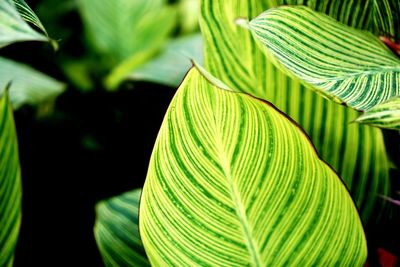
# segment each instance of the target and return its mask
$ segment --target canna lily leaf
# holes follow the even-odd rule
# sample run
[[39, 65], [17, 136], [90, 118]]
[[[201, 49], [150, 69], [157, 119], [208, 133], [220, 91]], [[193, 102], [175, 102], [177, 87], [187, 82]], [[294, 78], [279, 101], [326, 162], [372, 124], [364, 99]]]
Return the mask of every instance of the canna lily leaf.
[[139, 202], [141, 193], [141, 189], [137, 189], [113, 198], [99, 202], [96, 207], [97, 218], [94, 230], [95, 238], [103, 258], [105, 265], [109, 267], [141, 267], [150, 266], [148, 261], [139, 235], [138, 220], [138, 216]]
[[[57, 48], [57, 43], [49, 38], [45, 29], [35, 14], [23, 0], [2, 0], [0, 3], [0, 48], [11, 44], [16, 42], [27, 41], [50, 41], [55, 48]], [[31, 28], [27, 22], [31, 23], [41, 30], [44, 33], [40, 33]]]
[[[292, 5], [303, 4], [305, 1], [231, 0], [222, 1], [208, 0], [202, 0], [202, 13], [201, 26], [205, 43], [205, 68], [230, 87], [266, 100], [271, 102], [300, 124], [310, 137], [321, 157], [326, 161], [338, 172], [345, 182], [360, 211], [365, 223], [374, 221], [378, 216], [372, 211], [380, 211], [382, 207], [377, 195], [388, 195], [390, 190], [389, 171], [390, 166], [381, 130], [372, 127], [356, 124], [348, 124], [359, 116], [358, 112], [327, 100], [302, 85], [299, 80], [289, 76], [274, 65], [271, 58], [266, 56], [248, 30], [238, 27], [234, 22], [238, 17], [253, 18], [265, 10], [283, 4]], [[372, 30], [368, 10], [372, 10], [371, 1], [363, 0], [342, 2], [338, 6], [336, 1], [306, 1], [309, 7], [328, 14], [346, 24], [356, 28]]]
[[13, 265], [14, 251], [17, 242], [21, 220], [21, 203], [22, 199], [20, 170], [19, 161], [17, 139], [14, 123], [13, 114], [7, 93], [3, 93], [0, 99], [0, 172], [0, 259], [0, 266], [10, 267]]
[[196, 69], [192, 69], [178, 90], [168, 109], [153, 151], [141, 200], [139, 223], [142, 240], [152, 266], [322, 266], [333, 263], [343, 266], [361, 266], [366, 260], [366, 246], [362, 226], [353, 202], [344, 185], [332, 169], [320, 159], [305, 133], [296, 125], [270, 104], [245, 94], [232, 92], [215, 87]]
[[134, 80], [142, 80], [158, 83], [177, 88], [182, 81], [184, 77], [192, 65], [190, 59], [194, 60], [200, 64], [203, 64], [203, 42], [200, 34], [197, 34], [189, 36], [181, 37], [170, 41], [161, 55], [140, 67], [127, 77]]
[[47, 100], [54, 98], [60, 94], [66, 89], [66, 85], [48, 76], [37, 71], [26, 65], [4, 58], [0, 57], [0, 88], [4, 88], [7, 83], [11, 82], [10, 94], [10, 98], [13, 108], [16, 109], [24, 104], [37, 105]]
[[388, 37], [393, 37], [398, 40], [400, 39], [400, 27], [399, 29], [400, 21], [400, 2], [397, 0], [372, 0], [374, 6], [373, 9], [374, 10], [373, 17], [375, 29], [378, 34]]
[[105, 60], [108, 68], [114, 68], [106, 79], [105, 82], [106, 87], [111, 90], [115, 89], [122, 80], [135, 69], [149, 60], [161, 49], [176, 24], [176, 11], [173, 7], [168, 5], [166, 0], [140, 0], [136, 1], [124, 0], [78, 0], [78, 7], [84, 23], [87, 39], [92, 46]]
[[369, 124], [378, 127], [388, 129], [400, 130], [400, 97], [396, 97], [389, 100], [374, 107], [366, 112], [356, 119], [356, 122], [365, 124]]
[[262, 43], [263, 47], [287, 69], [298, 78], [313, 86], [319, 92], [339, 103], [344, 103], [358, 110], [366, 110], [395, 96], [400, 95], [400, 59], [396, 56], [376, 37], [370, 33], [357, 30], [338, 22], [324, 14], [316, 12], [306, 7], [298, 6], [296, 7], [280, 7], [266, 11], [249, 23], [249, 28], [255, 37]]

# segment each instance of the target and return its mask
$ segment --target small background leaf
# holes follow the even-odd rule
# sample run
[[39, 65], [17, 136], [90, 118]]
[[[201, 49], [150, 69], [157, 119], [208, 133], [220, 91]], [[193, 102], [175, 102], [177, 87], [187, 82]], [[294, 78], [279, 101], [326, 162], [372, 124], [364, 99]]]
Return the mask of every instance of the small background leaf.
[[191, 58], [200, 64], [203, 64], [203, 41], [200, 34], [194, 34], [196, 35], [186, 36], [171, 40], [161, 54], [151, 61], [141, 66], [127, 77], [134, 80], [141, 80], [159, 83], [177, 88], [192, 65]]
[[[43, 26], [37, 17], [33, 12], [26, 4], [23, 0], [2, 0], [0, 3], [0, 21], [3, 23], [0, 23], [0, 48], [16, 42], [27, 41], [48, 41], [50, 40], [46, 35], [47, 34]], [[31, 28], [26, 21], [27, 21], [33, 24], [43, 31], [45, 35], [41, 34]], [[54, 45], [57, 43], [53, 42], [51, 43]]]
[[141, 267], [150, 266], [139, 235], [138, 220], [138, 214], [141, 189], [137, 189], [113, 198], [99, 202], [96, 207], [96, 212], [97, 216], [94, 230], [95, 238], [103, 258], [105, 265], [109, 267]]
[[24, 104], [37, 105], [49, 99], [53, 99], [64, 91], [66, 87], [66, 85], [46, 75], [41, 73], [26, 65], [4, 58], [0, 57], [0, 88], [4, 88], [7, 83], [11, 82], [10, 97], [13, 108], [16, 109]]

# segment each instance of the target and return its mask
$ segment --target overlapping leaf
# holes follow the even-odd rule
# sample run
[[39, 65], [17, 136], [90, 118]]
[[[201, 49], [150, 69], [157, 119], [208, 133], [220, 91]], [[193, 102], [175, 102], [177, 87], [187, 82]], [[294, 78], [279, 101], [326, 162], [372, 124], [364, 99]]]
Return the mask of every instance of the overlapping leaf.
[[181, 37], [170, 41], [160, 56], [159, 56], [135, 70], [135, 71], [127, 77], [134, 80], [143, 80], [167, 85], [173, 87], [177, 88], [192, 65], [190, 61], [192, 59], [201, 64], [203, 64], [203, 41], [200, 34], [196, 34], [189, 36]]
[[375, 28], [377, 34], [382, 35], [388, 37], [392, 37], [398, 40], [400, 39], [400, 2], [397, 0], [372, 0], [374, 6], [373, 9], [374, 11], [373, 16], [373, 20]]
[[[43, 26], [37, 17], [29, 7], [23, 0], [2, 0], [0, 3], [0, 48], [16, 42], [27, 41], [46, 41], [50, 40], [47, 36], [47, 34]], [[27, 22], [31, 23], [43, 31], [43, 34], [38, 32], [31, 28]], [[56, 43], [52, 41], [52, 44], [55, 45]]]
[[367, 111], [362, 115], [355, 120], [359, 123], [369, 124], [378, 127], [382, 128], [400, 130], [400, 97], [396, 97], [378, 105]]
[[8, 98], [7, 93], [3, 93], [0, 99], [0, 266], [11, 267], [13, 263], [14, 251], [18, 237], [21, 219], [21, 182], [19, 162], [17, 139], [11, 106]]
[[107, 200], [100, 202], [96, 207], [97, 217], [94, 232], [96, 240], [106, 266], [125, 267], [141, 267], [150, 266], [148, 261], [139, 235], [138, 220], [138, 216], [139, 202], [141, 193], [141, 189], [137, 189]]
[[[53, 98], [64, 92], [66, 85], [48, 76], [37, 71], [26, 65], [19, 63], [0, 57], [0, 88], [4, 88], [6, 84], [11, 83], [10, 98], [13, 108], [17, 108], [24, 104], [36, 105]], [[0, 95], [4, 92], [0, 91]]]
[[325, 266], [329, 264], [344, 266], [362, 266], [366, 257], [366, 245], [361, 223], [356, 208], [344, 185], [332, 169], [319, 158], [306, 135], [299, 127], [268, 103], [244, 94], [232, 92], [215, 87], [194, 68], [188, 74], [171, 103], [161, 128], [151, 159], [148, 174], [142, 196], [139, 220], [141, 237], [152, 266]]
[[366, 110], [390, 98], [400, 94], [400, 59], [391, 52], [378, 38], [367, 32], [358, 30], [340, 23], [325, 15], [302, 6], [295, 7], [282, 7], [268, 10], [250, 22], [249, 27], [255, 37], [262, 43], [263, 47], [287, 69], [297, 77], [311, 85], [320, 92], [340, 103], [344, 103], [358, 110]]
[[301, 85], [299, 81], [291, 78], [275, 67], [258, 47], [250, 32], [237, 26], [234, 22], [238, 17], [253, 18], [271, 7], [286, 4], [290, 5], [305, 4], [314, 9], [328, 14], [346, 24], [361, 29], [371, 29], [371, 1], [364, 0], [352, 1], [287, 1], [230, 0], [221, 1], [203, 0], [201, 26], [205, 42], [205, 64], [208, 70], [231, 87], [270, 101], [298, 122], [311, 138], [321, 156], [341, 175], [361, 211], [362, 217], [367, 220], [376, 205], [376, 198], [378, 194], [387, 195], [389, 190], [389, 164], [381, 131], [370, 127], [348, 123], [357, 117], [358, 113], [327, 100]]

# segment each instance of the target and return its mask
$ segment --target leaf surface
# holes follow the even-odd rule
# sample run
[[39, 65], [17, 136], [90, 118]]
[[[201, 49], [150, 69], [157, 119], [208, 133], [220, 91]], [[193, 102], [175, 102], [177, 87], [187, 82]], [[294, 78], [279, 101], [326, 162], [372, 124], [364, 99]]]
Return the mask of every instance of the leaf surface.
[[356, 122], [365, 124], [369, 124], [378, 127], [388, 129], [400, 130], [400, 97], [395, 97], [368, 110], [366, 112], [356, 119]]
[[245, 94], [224, 90], [213, 85], [196, 69], [192, 69], [178, 90], [166, 114], [153, 151], [141, 201], [139, 221], [141, 237], [152, 266], [324, 266], [335, 263], [344, 266], [361, 266], [366, 258], [366, 246], [362, 226], [355, 206], [343, 183], [331, 168], [320, 159], [305, 133], [289, 119], [270, 104]]
[[267, 53], [272, 55], [281, 64], [294, 75], [334, 101], [348, 105], [358, 110], [366, 110], [395, 96], [400, 95], [400, 59], [391, 51], [376, 37], [369, 32], [357, 30], [338, 22], [326, 15], [302, 6], [295, 7], [281, 7], [268, 10], [250, 22], [249, 27], [256, 38], [261, 42]]
[[55, 98], [65, 90], [66, 85], [42, 73], [37, 71], [29, 66], [1, 57], [0, 58], [0, 88], [4, 88], [7, 84], [11, 82], [10, 93], [10, 98], [13, 108], [16, 109], [24, 104], [37, 105], [47, 100]]
[[[52, 41], [48, 38], [47, 34], [43, 26], [40, 21], [35, 14], [23, 0], [2, 0], [0, 3], [0, 48], [11, 44], [16, 42], [29, 41], [51, 41], [53, 45], [56, 45], [56, 42]], [[43, 31], [43, 34], [38, 32], [31, 28], [27, 22], [31, 23]]]
[[141, 193], [141, 189], [137, 189], [109, 199], [99, 202], [96, 207], [96, 212], [97, 216], [94, 231], [96, 241], [102, 255], [105, 265], [109, 267], [141, 267], [150, 266], [145, 253], [139, 234], [138, 220], [139, 210], [139, 202]]
[[[240, 17], [252, 19], [269, 8], [281, 5], [292, 5], [305, 4], [304, 1], [230, 0], [222, 1], [202, 0], [202, 13], [201, 26], [205, 43], [205, 65], [208, 70], [230, 87], [269, 101], [297, 121], [310, 137], [322, 158], [330, 164], [343, 178], [360, 210], [365, 223], [371, 217], [372, 211], [380, 209], [376, 195], [389, 195], [389, 163], [381, 130], [370, 127], [354, 124], [348, 124], [360, 115], [352, 110], [329, 101], [305, 87], [296, 79], [290, 77], [275, 66], [259, 47], [249, 31], [236, 25], [235, 20]], [[307, 5], [311, 8], [327, 14], [343, 23], [359, 29], [372, 29], [370, 13], [372, 9], [371, 1], [365, 0], [355, 1], [307, 1]]]
[[0, 266], [11, 267], [13, 263], [14, 255], [14, 250], [17, 242], [21, 220], [21, 201], [22, 196], [21, 189], [21, 182], [17, 138], [14, 123], [13, 114], [7, 93], [0, 97], [0, 230]]
[[177, 88], [192, 65], [190, 59], [194, 60], [200, 64], [203, 64], [203, 42], [200, 34], [197, 34], [189, 36], [181, 37], [170, 41], [160, 55], [154, 59], [138, 68], [132, 73], [127, 77], [134, 80], [141, 80], [154, 82]]

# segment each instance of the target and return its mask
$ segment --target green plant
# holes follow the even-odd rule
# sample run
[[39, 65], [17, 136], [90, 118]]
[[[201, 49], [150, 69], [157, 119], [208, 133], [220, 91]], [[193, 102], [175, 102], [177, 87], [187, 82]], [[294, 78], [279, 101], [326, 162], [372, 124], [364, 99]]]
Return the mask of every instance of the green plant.
[[[71, 83], [83, 90], [91, 90], [98, 86], [115, 91], [125, 79], [143, 80], [179, 87], [167, 111], [154, 147], [144, 187], [101, 202], [96, 207], [97, 216], [94, 234], [105, 265], [113, 266], [363, 266], [367, 258], [368, 229], [375, 227], [391, 204], [399, 204], [391, 190], [390, 171], [395, 165], [386, 151], [385, 142], [390, 134], [399, 130], [400, 59], [396, 56], [400, 7], [396, 0], [317, 1], [223, 0], [201, 0], [200, 24], [202, 35], [179, 36], [196, 31], [198, 26], [190, 14], [197, 18], [198, 1], [186, 0], [173, 4], [162, 0], [139, 1], [111, 0], [98, 1], [79, 0], [56, 12], [74, 9], [78, 10], [85, 28], [85, 55], [78, 59], [66, 53], [60, 57], [59, 66]], [[11, 266], [21, 218], [21, 182], [16, 135], [11, 107], [18, 108], [25, 104], [37, 105], [53, 99], [65, 90], [65, 85], [25, 65], [0, 57], [0, 85], [5, 91], [0, 99], [0, 254], [0, 266]], [[22, 0], [6, 0], [0, 3], [0, 47], [23, 41], [47, 41], [57, 50], [58, 44], [51, 39], [36, 15]], [[46, 0], [43, 5], [53, 6], [54, 0]]]
[[[391, 119], [389, 128], [397, 128], [398, 120], [397, 97], [399, 93], [397, 71], [400, 60], [372, 34], [355, 30], [360, 28], [380, 35], [398, 36], [397, 17], [398, 7], [395, 1], [344, 3], [323, 1], [306, 3], [307, 7], [271, 7], [304, 4], [296, 1], [203, 1], [202, 6], [201, 28], [205, 42], [205, 65], [212, 75], [202, 70], [192, 70], [180, 87], [167, 113], [153, 152], [140, 209], [140, 231], [150, 262], [156, 266], [270, 266], [327, 265], [362, 266], [366, 259], [364, 237], [356, 237], [361, 226], [354, 224], [358, 219], [350, 219], [349, 226], [341, 226], [321, 217], [320, 229], [310, 226], [302, 228], [301, 220], [323, 212], [318, 206], [322, 195], [307, 203], [312, 205], [298, 218], [299, 208], [307, 206], [300, 196], [316, 196], [321, 188], [306, 186], [300, 190], [292, 179], [298, 175], [305, 184], [313, 180], [300, 171], [314, 165], [306, 162], [311, 158], [300, 160], [297, 156], [304, 156], [307, 145], [300, 149], [290, 143], [296, 132], [295, 128], [288, 129], [281, 125], [295, 123], [282, 117], [270, 119], [275, 110], [258, 99], [270, 101], [294, 120], [307, 132], [323, 160], [329, 163], [343, 179], [362, 216], [365, 225], [373, 225], [382, 209], [378, 196], [390, 194], [389, 171], [392, 165], [386, 153], [382, 131], [376, 128], [350, 122], [362, 122], [368, 114], [381, 109], [379, 104], [392, 97], [389, 104], [382, 104], [386, 114], [374, 117], [373, 125], [383, 125], [385, 117]], [[346, 244], [349, 257], [340, 254], [340, 241], [304, 234], [308, 231], [321, 234], [333, 233]], [[337, 222], [344, 223], [344, 218], [357, 217], [355, 209], [344, 215], [342, 210], [328, 212], [338, 216]], [[331, 196], [343, 205], [351, 205], [343, 195], [338, 190]], [[281, 162], [267, 151], [276, 145], [275, 152], [288, 162]], [[333, 103], [345, 103], [356, 110]], [[366, 110], [366, 114], [360, 117], [358, 110]], [[299, 163], [298, 170], [293, 166], [289, 162]], [[290, 212], [291, 207], [297, 207], [297, 212]], [[239, 29], [234, 20], [246, 29]], [[245, 19], [257, 17], [250, 23]], [[314, 170], [319, 176], [324, 172]], [[329, 17], [318, 12], [327, 13]]]

